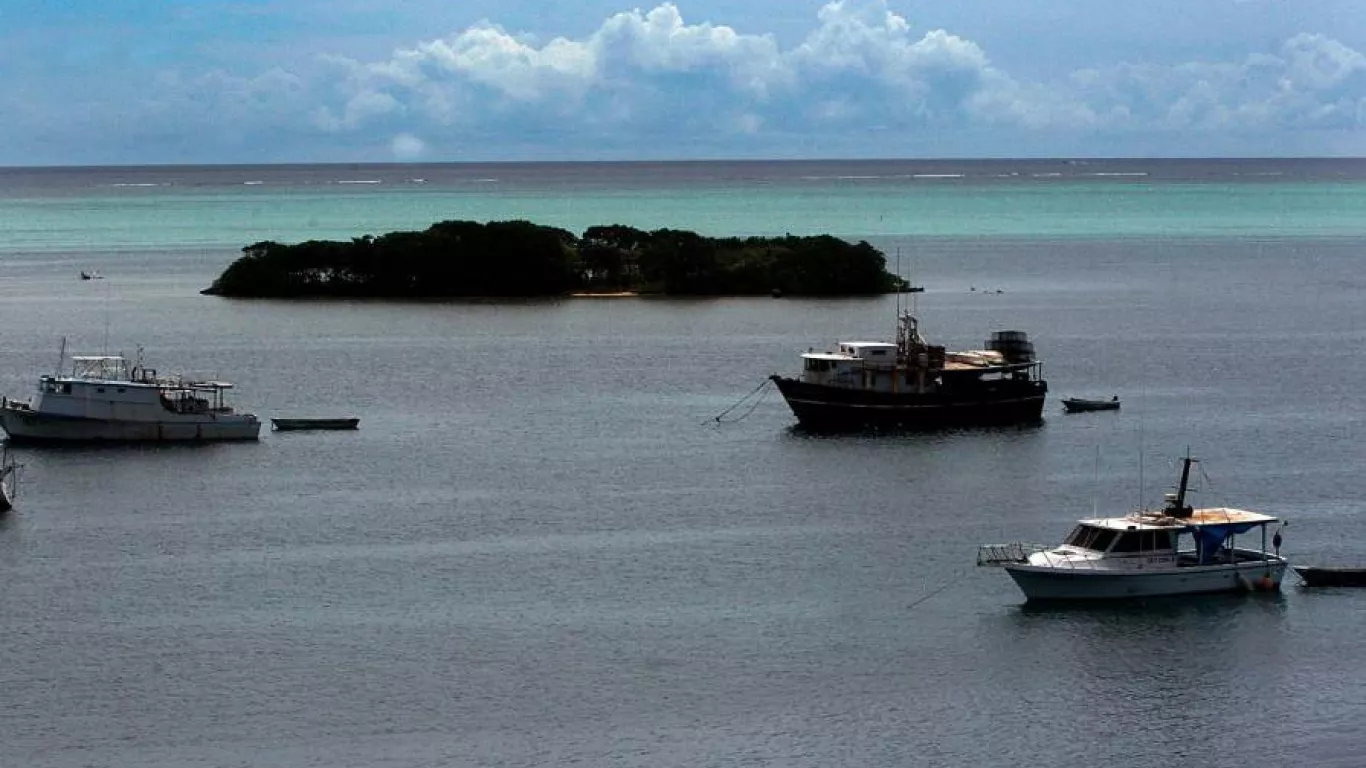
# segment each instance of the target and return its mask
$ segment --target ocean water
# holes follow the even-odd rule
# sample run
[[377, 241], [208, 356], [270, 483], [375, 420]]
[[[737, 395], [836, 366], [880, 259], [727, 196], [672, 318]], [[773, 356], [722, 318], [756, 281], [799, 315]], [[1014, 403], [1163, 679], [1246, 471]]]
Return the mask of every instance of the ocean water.
[[[1366, 336], [1366, 164], [1361, 161], [1001, 161], [0, 169], [0, 393], [22, 397], [66, 353], [143, 352], [149, 364], [233, 380], [235, 403], [262, 416], [360, 416], [357, 433], [270, 433], [247, 445], [23, 449], [19, 509], [0, 520], [0, 766], [1017, 765], [1023, 763], [1359, 766], [1366, 594], [1286, 586], [1281, 594], [1090, 609], [1029, 609], [1003, 572], [973, 567], [978, 543], [1061, 538], [1077, 518], [1160, 500], [1187, 448], [1202, 460], [1196, 502], [1260, 509], [1289, 519], [1284, 552], [1300, 563], [1366, 563], [1366, 411], [1361, 396]], [[992, 329], [1027, 329], [1044, 360], [1052, 395], [1041, 427], [892, 436], [807, 437], [763, 377], [796, 370], [800, 351], [841, 339], [891, 336], [897, 298], [830, 300], [724, 298], [426, 302], [233, 301], [198, 295], [246, 244], [265, 239], [350, 238], [454, 218], [531, 220], [576, 230], [603, 223], [689, 228], [715, 235], [829, 232], [874, 243], [925, 293], [909, 297], [929, 339], [955, 347], [977, 347]], [[1063, 415], [1059, 397], [1116, 394], [1125, 402], [1119, 413]]]

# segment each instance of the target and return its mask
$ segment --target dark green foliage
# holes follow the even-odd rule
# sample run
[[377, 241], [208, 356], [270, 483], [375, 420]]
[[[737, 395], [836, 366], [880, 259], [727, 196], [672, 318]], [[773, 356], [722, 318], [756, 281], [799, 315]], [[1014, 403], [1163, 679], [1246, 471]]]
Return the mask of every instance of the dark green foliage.
[[649, 232], [622, 225], [590, 227], [580, 238], [567, 231], [523, 221], [490, 222], [444, 221], [422, 232], [399, 232], [356, 238], [350, 242], [310, 241], [289, 246], [269, 241], [253, 244], [203, 293], [223, 296], [278, 297], [328, 296], [405, 298], [547, 296], [578, 291], [635, 291], [676, 295], [764, 295], [776, 290], [785, 295], [842, 295], [882, 293], [896, 289], [898, 279], [887, 272], [884, 254], [865, 242], [851, 244], [832, 236], [761, 238], [709, 238], [690, 231], [663, 229]]

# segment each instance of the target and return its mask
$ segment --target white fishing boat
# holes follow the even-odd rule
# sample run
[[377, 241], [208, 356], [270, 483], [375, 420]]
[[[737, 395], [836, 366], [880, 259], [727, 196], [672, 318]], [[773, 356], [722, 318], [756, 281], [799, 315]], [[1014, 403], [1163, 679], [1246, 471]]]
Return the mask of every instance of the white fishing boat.
[[23, 466], [15, 461], [6, 443], [0, 453], [0, 515], [14, 508], [19, 474]]
[[254, 414], [239, 412], [226, 402], [225, 393], [234, 386], [229, 382], [193, 379], [178, 375], [162, 375], [142, 364], [140, 352], [134, 365], [121, 355], [71, 356], [69, 372], [61, 371], [66, 358], [64, 349], [58, 373], [40, 376], [36, 395], [29, 401], [0, 398], [0, 426], [13, 442], [184, 441], [258, 440], [261, 423]]
[[[1018, 542], [1001, 545], [985, 545], [978, 550], [978, 565], [1002, 566], [1030, 601], [1055, 600], [1106, 600], [1226, 592], [1278, 590], [1288, 563], [1280, 554], [1280, 530], [1271, 537], [1273, 548], [1268, 548], [1268, 527], [1281, 521], [1277, 517], [1232, 507], [1194, 508], [1185, 504], [1192, 458], [1185, 457], [1177, 492], [1168, 494], [1160, 510], [1141, 510], [1119, 517], [1083, 519], [1059, 546], [1045, 547]], [[1252, 536], [1256, 546], [1240, 546], [1240, 540]]]

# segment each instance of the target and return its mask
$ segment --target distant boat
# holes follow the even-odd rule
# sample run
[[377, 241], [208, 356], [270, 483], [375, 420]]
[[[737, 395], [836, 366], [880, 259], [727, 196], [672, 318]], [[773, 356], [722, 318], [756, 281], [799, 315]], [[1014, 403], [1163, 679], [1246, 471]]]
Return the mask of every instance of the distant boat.
[[1116, 395], [1108, 400], [1101, 399], [1067, 398], [1062, 400], [1065, 411], [1071, 413], [1110, 410], [1119, 410], [1121, 402]]
[[1307, 587], [1330, 587], [1334, 586], [1357, 587], [1366, 586], [1366, 568], [1355, 567], [1292, 566], [1292, 568]]
[[274, 429], [281, 431], [310, 430], [349, 430], [358, 428], [359, 418], [271, 418]]
[[89, 272], [85, 271], [80, 271], [80, 277], [82, 280], [103, 279], [103, 276], [97, 272], [93, 271]]

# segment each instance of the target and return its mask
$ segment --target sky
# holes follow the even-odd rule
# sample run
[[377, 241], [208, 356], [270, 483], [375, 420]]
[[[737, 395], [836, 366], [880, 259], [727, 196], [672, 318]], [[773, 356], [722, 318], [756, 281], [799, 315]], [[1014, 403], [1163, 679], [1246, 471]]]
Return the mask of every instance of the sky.
[[850, 158], [1366, 156], [1366, 10], [1358, 0], [679, 0], [633, 4], [626, 0], [498, 0], [3, 0], [0, 4], [0, 166], [218, 163]]

